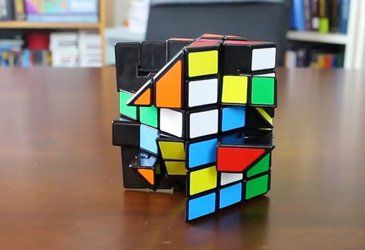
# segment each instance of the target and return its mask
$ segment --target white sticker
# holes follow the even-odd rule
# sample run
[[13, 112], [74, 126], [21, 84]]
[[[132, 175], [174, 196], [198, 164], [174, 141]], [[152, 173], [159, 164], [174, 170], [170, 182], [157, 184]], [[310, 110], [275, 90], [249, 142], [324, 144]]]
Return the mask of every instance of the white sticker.
[[221, 173], [221, 180], [220, 184], [223, 185], [224, 185], [238, 181], [243, 179], [243, 174], [241, 173], [223, 173], [225, 172]]
[[261, 48], [259, 49], [253, 49], [252, 54], [252, 63], [251, 70], [254, 71], [260, 70], [271, 69], [275, 68], [276, 54], [276, 48]]
[[210, 110], [201, 112], [193, 113], [190, 114], [190, 123], [189, 134], [190, 138], [194, 138], [202, 136], [214, 134], [218, 133], [218, 111], [219, 110], [215, 109], [214, 110]]
[[180, 112], [169, 109], [161, 108], [160, 111], [160, 130], [167, 133], [174, 135], [181, 138], [183, 133], [183, 114]]
[[189, 107], [193, 107], [210, 104], [214, 104], [217, 103], [218, 95], [218, 81], [215, 77], [215, 79], [202, 80], [194, 81], [190, 81], [188, 86], [189, 90], [188, 105]]

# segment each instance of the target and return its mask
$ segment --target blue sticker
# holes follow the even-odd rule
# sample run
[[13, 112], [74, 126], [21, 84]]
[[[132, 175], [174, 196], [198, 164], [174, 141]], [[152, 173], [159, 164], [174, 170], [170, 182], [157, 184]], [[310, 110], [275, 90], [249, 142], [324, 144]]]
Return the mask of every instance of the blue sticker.
[[216, 161], [216, 150], [218, 142], [216, 138], [208, 140], [190, 144], [189, 147], [188, 151], [189, 157], [189, 168], [193, 168], [202, 165], [212, 163]]
[[154, 128], [141, 124], [140, 129], [140, 146], [141, 148], [150, 152], [156, 154], [158, 153], [156, 140], [158, 137], [158, 130]]
[[187, 220], [192, 220], [200, 217], [214, 212], [215, 211], [216, 193], [213, 193], [192, 199], [188, 201], [187, 214]]
[[242, 183], [238, 183], [238, 184], [233, 185], [226, 188], [221, 189], [219, 192], [219, 208], [223, 208], [239, 202], [242, 201]]
[[243, 127], [245, 126], [245, 107], [233, 106], [229, 107], [226, 107], [222, 109], [221, 127], [223, 132]]

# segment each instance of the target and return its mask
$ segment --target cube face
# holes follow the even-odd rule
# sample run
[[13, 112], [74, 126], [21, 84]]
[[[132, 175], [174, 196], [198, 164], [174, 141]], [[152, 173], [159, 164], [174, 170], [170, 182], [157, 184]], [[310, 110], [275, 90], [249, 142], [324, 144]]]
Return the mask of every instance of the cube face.
[[211, 51], [192, 52], [188, 53], [188, 75], [189, 77], [193, 77], [209, 75], [217, 74], [218, 72], [218, 51], [216, 50], [209, 50]]
[[183, 97], [182, 87], [183, 79], [183, 63], [181, 58], [177, 58], [176, 62], [173, 62], [169, 69], [167, 73], [156, 80], [155, 88], [155, 92], [156, 106], [161, 107], [180, 108], [182, 107]]
[[222, 99], [222, 103], [229, 104], [242, 104], [242, 105], [247, 103], [247, 95], [248, 77], [246, 76], [231, 76], [227, 75], [223, 77]]
[[275, 105], [275, 79], [271, 77], [254, 77], [252, 78], [251, 91], [251, 103], [254, 105], [267, 105], [271, 106]]
[[141, 95], [134, 103], [135, 105], [146, 106], [150, 106], [152, 102], [152, 93], [151, 89], [149, 89]]
[[218, 167], [217, 165], [219, 171], [236, 173], [245, 171], [247, 169], [260, 157], [265, 153], [265, 149], [255, 148], [251, 148], [229, 147], [218, 147]]
[[258, 196], [264, 194], [269, 191], [270, 185], [270, 175], [268, 174], [261, 176], [247, 181], [246, 188], [246, 192], [245, 199], [247, 200]]
[[218, 139], [216, 138], [212, 138], [214, 139], [210, 139], [192, 143], [188, 144], [187, 149], [188, 147], [188, 163], [187, 168], [190, 169], [209, 164], [214, 163], [216, 160], [216, 148], [218, 144]]
[[198, 170], [193, 171], [188, 174], [189, 176], [188, 183], [189, 181], [189, 187], [188, 194], [190, 195], [194, 195], [213, 189], [217, 187], [217, 171], [215, 166], [210, 166], [212, 167], [209, 167]]
[[187, 200], [186, 211], [186, 220], [190, 221], [201, 217], [212, 213], [216, 211], [216, 193], [210, 193], [210, 194]]
[[160, 111], [160, 130], [162, 131], [178, 137], [181, 138], [183, 137], [183, 128], [184, 128], [183, 124], [184, 120], [183, 113], [175, 110], [161, 108]]
[[252, 177], [256, 175], [260, 174], [264, 172], [269, 171], [271, 164], [271, 153], [268, 153], [258, 162], [249, 170], [247, 172], [247, 177]]
[[144, 179], [147, 180], [148, 183], [153, 186], [154, 184], [155, 186], [156, 181], [156, 177], [154, 171], [151, 169], [137, 169], [137, 172], [142, 176], [143, 176]]
[[140, 142], [140, 124], [138, 124], [130, 120], [129, 120], [121, 118], [114, 120], [112, 125], [113, 129], [112, 133], [113, 135], [113, 145], [118, 146], [133, 146], [138, 147]]
[[140, 107], [140, 113], [139, 111], [140, 117], [140, 122], [143, 124], [151, 126], [155, 128], [158, 128], [158, 109], [154, 106], [150, 106], [146, 107]]
[[218, 101], [218, 81], [217, 77], [212, 79], [200, 80], [190, 81], [186, 84], [188, 84], [188, 107], [190, 108], [205, 105], [212, 104], [216, 104]]
[[140, 147], [145, 150], [149, 152], [154, 154], [158, 154], [157, 143], [156, 139], [158, 138], [159, 134], [158, 130], [151, 127], [145, 125], [141, 125], [140, 128]]
[[245, 107], [236, 107], [232, 106], [230, 107], [223, 107], [222, 109], [221, 124], [221, 130], [224, 132], [240, 128], [243, 128], [245, 125], [245, 118], [246, 116]]
[[242, 201], [243, 197], [243, 192], [242, 187], [243, 187], [242, 183], [238, 183], [231, 186], [220, 189], [219, 194], [219, 208], [221, 209], [232, 205], [238, 203]]
[[158, 143], [162, 157], [165, 159], [170, 160], [179, 160], [184, 161], [185, 159], [185, 151], [184, 144], [183, 142], [165, 141], [159, 141]]
[[185, 162], [183, 161], [165, 161], [166, 171], [167, 169], [167, 174], [172, 175], [176, 175], [180, 176], [182, 175], [186, 175]]
[[119, 113], [129, 118], [136, 120], [137, 118], [137, 107], [127, 105], [128, 100], [132, 97], [133, 94], [125, 91], [120, 91], [122, 92], [119, 92]]
[[252, 61], [251, 70], [253, 71], [257, 71], [262, 70], [275, 68], [276, 58], [276, 48], [261, 48], [259, 49], [253, 49], [252, 52]]
[[223, 186], [234, 182], [241, 181], [243, 178], [243, 174], [241, 173], [229, 173], [221, 172], [220, 175], [220, 185]]
[[229, 40], [224, 42], [223, 47], [224, 45], [223, 53], [224, 51], [223, 64], [223, 72], [225, 75], [246, 74], [250, 74], [254, 72], [274, 70], [276, 62], [276, 48], [274, 44], [270, 43], [263, 42], [245, 41], [233, 40]]
[[129, 189], [127, 188], [134, 189], [144, 189], [148, 187], [148, 183], [144, 181], [145, 180], [138, 175], [137, 175], [133, 169], [129, 167], [130, 162], [134, 159], [136, 155], [140, 153], [139, 147], [124, 147], [122, 151], [121, 149], [122, 166], [122, 170], [123, 184], [124, 188]]
[[128, 66], [126, 58], [117, 58], [116, 64], [121, 115], [133, 120], [134, 125], [116, 120], [113, 124], [113, 144], [123, 147], [125, 151], [122, 161], [125, 187], [141, 189], [186, 191], [186, 220], [190, 221], [267, 193], [270, 188], [273, 117], [276, 104], [276, 82], [274, 69], [275, 65], [276, 49], [273, 43], [248, 41], [243, 37], [206, 34], [194, 40], [184, 39], [171, 39], [165, 42], [151, 42], [120, 44], [116, 46], [116, 57], [129, 56], [130, 60]]
[[203, 136], [210, 135], [218, 133], [218, 124], [219, 116], [218, 109], [212, 109], [214, 110], [210, 110], [199, 112], [189, 114], [189, 137], [191, 138], [195, 138]]

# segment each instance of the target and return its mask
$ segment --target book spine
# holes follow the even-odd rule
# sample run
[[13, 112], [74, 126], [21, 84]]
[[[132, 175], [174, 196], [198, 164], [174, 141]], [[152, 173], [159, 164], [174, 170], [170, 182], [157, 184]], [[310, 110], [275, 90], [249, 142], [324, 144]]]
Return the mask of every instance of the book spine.
[[292, 6], [293, 10], [292, 11], [294, 28], [295, 30], [304, 31], [305, 29], [305, 25], [304, 8], [304, 4], [303, 0], [293, 0], [293, 4]]
[[345, 34], [347, 33], [347, 29], [349, 16], [350, 0], [340, 0], [339, 9], [339, 32]]
[[324, 33], [328, 33], [329, 31], [329, 25], [328, 8], [328, 1], [326, 0], [319, 0], [319, 32]]
[[318, 0], [311, 0], [311, 24], [312, 30], [317, 31], [319, 28], [319, 23], [318, 6]]
[[333, 32], [338, 32], [339, 26], [339, 0], [333, 0], [331, 1], [330, 10], [330, 31]]
[[304, 0], [304, 8], [305, 24], [305, 30], [311, 30], [311, 9], [310, 4], [311, 0]]
[[98, 21], [98, 16], [94, 14], [89, 14], [91, 15], [86, 14], [78, 15], [67, 14], [63, 15], [53, 14], [49, 15], [43, 14], [28, 14], [27, 17], [27, 21], [34, 22], [70, 22], [91, 23], [97, 23]]
[[13, 20], [14, 18], [14, 9], [13, 0], [0, 0], [0, 20]]
[[14, 12], [16, 13], [14, 13], [16, 21], [17, 20], [25, 20], [25, 15], [24, 0], [14, 0], [13, 2], [14, 8]]

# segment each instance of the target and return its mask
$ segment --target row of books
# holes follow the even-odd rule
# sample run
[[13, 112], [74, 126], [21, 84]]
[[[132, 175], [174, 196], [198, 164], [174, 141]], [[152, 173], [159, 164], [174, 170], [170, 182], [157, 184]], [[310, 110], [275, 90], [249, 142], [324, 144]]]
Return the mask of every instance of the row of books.
[[102, 67], [101, 38], [99, 34], [95, 33], [81, 32], [77, 33], [77, 32], [56, 32], [51, 34], [50, 39], [50, 49], [52, 53], [52, 66], [57, 67]]
[[32, 32], [24, 34], [15, 33], [5, 34], [0, 33], [0, 67], [8, 67], [17, 66], [21, 67], [42, 66], [67, 67], [98, 67], [102, 66], [101, 39], [100, 35], [96, 33], [82, 32], [71, 32], [67, 33], [63, 32], [56, 32], [49, 34], [45, 32]]
[[301, 48], [296, 50], [290, 50], [286, 51], [285, 58], [285, 67], [290, 68], [304, 67], [321, 68], [342, 68], [344, 64], [344, 53], [338, 52], [329, 52], [325, 51], [306, 48]]
[[98, 22], [98, 12], [99, 8], [98, 6], [99, 0], [55, 0], [51, 1], [47, 0], [0, 0], [0, 20], [24, 20], [36, 22], [79, 22], [94, 23]]
[[318, 31], [322, 33], [336, 32], [346, 34], [348, 25], [350, 4], [350, 0], [292, 0], [291, 23], [291, 29], [301, 31], [309, 30], [310, 31]]
[[34, 50], [24, 49], [22, 50], [5, 50], [0, 52], [0, 67], [6, 68], [7, 67], [18, 67], [45, 66], [50, 66], [52, 58], [49, 50]]

